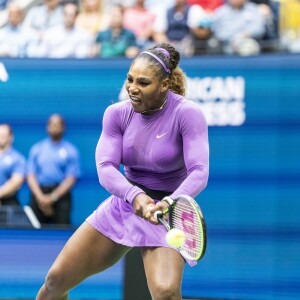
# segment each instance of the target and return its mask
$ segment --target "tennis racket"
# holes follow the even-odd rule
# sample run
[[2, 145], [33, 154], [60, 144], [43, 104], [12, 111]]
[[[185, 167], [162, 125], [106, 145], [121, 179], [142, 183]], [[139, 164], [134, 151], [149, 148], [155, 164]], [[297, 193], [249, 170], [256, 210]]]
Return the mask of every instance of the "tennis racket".
[[[177, 199], [172, 199], [169, 197], [165, 197], [163, 200], [167, 201], [170, 205], [169, 209], [163, 212], [157, 210], [154, 215], [155, 217], [168, 231], [174, 228], [181, 230], [185, 233], [185, 241], [183, 245], [177, 248], [183, 257], [189, 260], [196, 261], [200, 260], [205, 254], [207, 241], [205, 221], [201, 210], [199, 206], [195, 200], [191, 197], [187, 195], [180, 195]], [[163, 217], [168, 213], [168, 221]]]

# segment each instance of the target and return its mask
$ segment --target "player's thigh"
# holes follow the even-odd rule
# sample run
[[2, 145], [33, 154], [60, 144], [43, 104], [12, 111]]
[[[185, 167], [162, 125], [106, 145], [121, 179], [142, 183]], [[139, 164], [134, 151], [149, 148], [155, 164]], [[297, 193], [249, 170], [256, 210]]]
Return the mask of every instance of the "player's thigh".
[[163, 285], [167, 288], [180, 290], [181, 286], [185, 262], [181, 255], [173, 249], [165, 247], [159, 247], [155, 248], [149, 247], [151, 248], [141, 248], [144, 265], [148, 284], [148, 286], [151, 292], [156, 290], [159, 286]]
[[68, 241], [55, 261], [50, 270], [48, 276], [53, 277], [53, 275], [59, 277], [66, 282], [66, 285], [71, 287], [77, 284], [87, 277], [100, 272], [106, 269], [115, 263], [128, 252], [130, 248], [118, 244], [107, 238], [85, 221], [75, 232]]

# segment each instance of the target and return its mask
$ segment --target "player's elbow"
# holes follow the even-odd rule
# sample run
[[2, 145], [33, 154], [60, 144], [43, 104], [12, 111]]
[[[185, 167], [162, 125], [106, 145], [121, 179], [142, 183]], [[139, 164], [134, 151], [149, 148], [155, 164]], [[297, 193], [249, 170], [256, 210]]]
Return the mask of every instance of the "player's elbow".
[[200, 186], [199, 187], [200, 191], [204, 190], [206, 187], [208, 183], [209, 174], [209, 170], [208, 166], [202, 165], [198, 166], [193, 169], [193, 175], [195, 182], [198, 182]]
[[202, 188], [206, 188], [206, 187], [208, 183], [209, 174], [209, 170], [208, 167], [205, 167], [203, 173], [203, 181], [204, 187]]
[[97, 168], [98, 178], [101, 185], [102, 186], [106, 188], [106, 187], [111, 185], [111, 175], [113, 171], [117, 168], [113, 163], [109, 162], [100, 162], [97, 164]]

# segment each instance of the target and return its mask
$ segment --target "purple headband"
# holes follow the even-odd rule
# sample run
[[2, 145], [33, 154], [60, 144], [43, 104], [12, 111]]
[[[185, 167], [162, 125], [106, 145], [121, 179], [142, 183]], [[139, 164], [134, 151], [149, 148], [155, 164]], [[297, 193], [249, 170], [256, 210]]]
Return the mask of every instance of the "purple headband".
[[155, 50], [159, 50], [161, 52], [169, 59], [170, 59], [170, 55], [168, 51], [166, 49], [162, 48], [155, 48]]
[[[166, 72], [170, 74], [171, 72], [166, 66], [164, 63], [159, 57], [152, 53], [147, 51], [144, 51], [139, 54], [147, 54], [151, 56], [157, 60], [162, 66]], [[155, 49], [159, 49], [161, 48], [157, 48]]]

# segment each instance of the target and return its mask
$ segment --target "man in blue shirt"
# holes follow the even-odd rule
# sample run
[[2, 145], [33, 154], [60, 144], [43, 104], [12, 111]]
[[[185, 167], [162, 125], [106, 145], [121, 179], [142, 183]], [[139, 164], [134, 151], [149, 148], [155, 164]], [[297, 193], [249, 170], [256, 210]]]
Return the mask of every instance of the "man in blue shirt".
[[31, 206], [39, 221], [43, 224], [70, 224], [71, 200], [71, 191], [75, 184], [80, 174], [79, 158], [79, 154], [75, 146], [63, 138], [65, 130], [65, 123], [63, 117], [57, 114], [52, 114], [48, 120], [47, 126], [47, 130], [49, 137], [33, 145], [30, 151], [27, 168], [27, 179], [28, 185], [32, 193], [31, 198]]
[[25, 174], [25, 160], [24, 156], [17, 151], [12, 147], [13, 139], [13, 133], [11, 127], [7, 124], [0, 124], [0, 205], [19, 205], [17, 194], [19, 190], [23, 183]]

